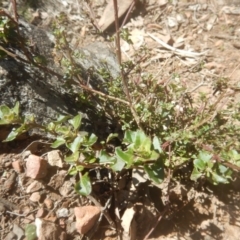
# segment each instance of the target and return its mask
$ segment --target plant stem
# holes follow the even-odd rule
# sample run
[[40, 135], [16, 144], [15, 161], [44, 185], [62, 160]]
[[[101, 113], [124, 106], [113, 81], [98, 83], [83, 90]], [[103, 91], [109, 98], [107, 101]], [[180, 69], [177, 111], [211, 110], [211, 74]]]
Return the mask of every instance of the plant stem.
[[113, 0], [114, 10], [115, 21], [116, 35], [116, 53], [120, 67], [121, 71], [121, 76], [123, 88], [125, 94], [129, 103], [132, 114], [138, 126], [141, 130], [143, 130], [141, 125], [140, 120], [134, 107], [132, 103], [132, 99], [128, 89], [128, 85], [125, 73], [124, 72], [123, 68], [121, 68], [122, 60], [121, 54], [120, 37], [120, 32], [118, 18], [118, 7], [117, 0]]

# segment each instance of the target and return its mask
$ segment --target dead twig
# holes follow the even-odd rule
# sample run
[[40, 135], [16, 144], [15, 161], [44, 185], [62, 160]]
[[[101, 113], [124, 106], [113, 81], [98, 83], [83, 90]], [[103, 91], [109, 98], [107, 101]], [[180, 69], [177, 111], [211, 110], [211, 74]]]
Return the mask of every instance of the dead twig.
[[97, 201], [93, 195], [93, 194], [89, 195], [86, 197], [92, 202], [96, 205], [94, 206], [100, 207], [102, 212], [104, 216], [107, 220], [110, 225], [113, 229], [117, 229], [116, 228], [114, 221], [111, 218], [107, 210], [107, 208], [109, 204], [109, 201], [108, 203], [107, 201], [108, 204], [104, 205], [106, 206], [104, 207]]
[[148, 33], [146, 34], [151, 37], [153, 39], [158, 43], [167, 49], [171, 51], [173, 51], [173, 53], [184, 57], [189, 57], [196, 58], [207, 54], [208, 51], [202, 52], [200, 53], [187, 51], [178, 49], [167, 44], [158, 38], [153, 35], [154, 34]]
[[[142, 130], [142, 126], [141, 125], [140, 120], [133, 105], [132, 100], [128, 87], [126, 76], [123, 69], [121, 67], [121, 76], [123, 87], [123, 89], [129, 103], [132, 114], [139, 128]], [[118, 5], [117, 0], [113, 0], [114, 8], [115, 21], [116, 35], [116, 53], [118, 60], [119, 65], [121, 66], [122, 60], [121, 54], [120, 37], [120, 32], [118, 18]]]

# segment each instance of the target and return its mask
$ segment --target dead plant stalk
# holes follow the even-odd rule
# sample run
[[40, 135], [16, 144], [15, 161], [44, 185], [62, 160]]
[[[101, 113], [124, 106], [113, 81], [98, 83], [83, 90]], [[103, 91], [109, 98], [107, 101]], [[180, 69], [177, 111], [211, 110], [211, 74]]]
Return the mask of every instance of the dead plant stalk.
[[[118, 5], [117, 0], [113, 0], [114, 10], [115, 23], [116, 35], [116, 39], [115, 37], [116, 43], [116, 53], [118, 60], [119, 65], [121, 66], [122, 60], [121, 55], [120, 36], [120, 31], [118, 19]], [[122, 67], [121, 70], [121, 77], [123, 88], [130, 106], [131, 111], [134, 118], [140, 130], [141, 129], [142, 131], [140, 120], [134, 107], [132, 103], [132, 99], [130, 94], [129, 92], [127, 80]]]

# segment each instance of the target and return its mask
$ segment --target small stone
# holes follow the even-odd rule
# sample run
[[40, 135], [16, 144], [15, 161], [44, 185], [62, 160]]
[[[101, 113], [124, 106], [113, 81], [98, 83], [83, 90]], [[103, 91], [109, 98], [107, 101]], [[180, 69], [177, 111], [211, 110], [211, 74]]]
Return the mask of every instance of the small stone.
[[41, 196], [39, 192], [35, 192], [34, 194], [33, 192], [29, 199], [33, 202], [39, 202], [41, 198]]
[[50, 198], [46, 198], [44, 201], [44, 203], [47, 208], [48, 209], [52, 209], [53, 207], [53, 202]]
[[31, 154], [26, 160], [26, 175], [31, 178], [36, 179], [44, 178], [46, 176], [47, 172], [47, 161], [46, 161], [42, 158], [36, 155]]
[[58, 218], [64, 218], [68, 217], [69, 213], [68, 209], [66, 208], [60, 208], [62, 209], [58, 209], [57, 213], [56, 213]]
[[74, 211], [76, 218], [76, 227], [77, 231], [81, 234], [84, 234], [88, 232], [95, 224], [99, 217], [101, 212], [101, 208], [96, 206], [84, 206], [82, 207], [76, 207], [75, 206]]
[[48, 152], [48, 163], [52, 166], [56, 166], [60, 168], [62, 168], [64, 163], [63, 161], [63, 157], [61, 151], [57, 150], [53, 150], [53, 151]]
[[12, 166], [14, 170], [18, 173], [21, 173], [23, 170], [23, 168], [20, 160], [15, 160], [17, 161], [12, 162]]
[[34, 181], [27, 187], [26, 192], [26, 193], [30, 193], [38, 191], [43, 188], [44, 188], [44, 185], [40, 182], [36, 180]]
[[44, 208], [40, 208], [40, 210], [39, 208], [36, 214], [36, 217], [39, 218], [43, 218], [46, 214], [46, 210]]

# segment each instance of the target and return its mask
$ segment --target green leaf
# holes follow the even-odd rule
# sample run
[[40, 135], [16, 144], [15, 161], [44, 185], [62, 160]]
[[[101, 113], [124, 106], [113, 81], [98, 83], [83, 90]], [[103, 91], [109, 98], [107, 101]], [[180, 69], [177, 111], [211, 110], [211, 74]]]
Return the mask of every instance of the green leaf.
[[91, 134], [87, 141], [84, 141], [83, 146], [91, 146], [96, 143], [97, 139], [98, 139], [96, 135], [95, 134]]
[[[140, 146], [142, 147], [143, 146], [143, 142], [145, 141], [146, 136], [143, 131], [138, 130], [138, 132], [137, 130], [135, 136], [133, 140], [134, 148], [135, 150], [139, 150]], [[142, 149], [141, 150], [142, 152]]]
[[119, 136], [118, 135], [117, 133], [111, 133], [108, 137], [106, 141], [106, 143], [107, 143], [113, 139]]
[[56, 133], [67, 136], [69, 133], [71, 129], [69, 128], [71, 127], [63, 126], [56, 126], [55, 130], [56, 132]]
[[159, 158], [159, 154], [157, 152], [153, 151], [151, 151], [151, 155], [150, 155], [149, 159], [146, 160], [157, 160]]
[[74, 175], [84, 170], [84, 167], [80, 165], [76, 166], [72, 166], [70, 170], [68, 172], [69, 175]]
[[69, 116], [59, 115], [56, 121], [53, 122], [56, 124], [60, 124], [64, 122], [72, 116]]
[[115, 147], [115, 152], [117, 159], [119, 159], [127, 164], [127, 168], [132, 166], [134, 158], [134, 155], [132, 149], [128, 149], [127, 151], [121, 151], [123, 150], [119, 147], [117, 147], [116, 149]]
[[79, 182], [75, 185], [75, 188], [76, 192], [80, 194], [81, 195], [85, 196], [89, 195], [92, 191], [92, 188], [90, 180], [88, 176], [88, 173], [85, 173], [81, 178]]
[[105, 150], [101, 150], [99, 154], [99, 162], [100, 164], [113, 163], [116, 161], [116, 158], [112, 156], [109, 155]]
[[194, 168], [191, 175], [190, 179], [194, 181], [195, 181], [203, 175], [202, 173], [197, 170], [199, 169]]
[[68, 163], [76, 163], [78, 161], [79, 157], [79, 151], [77, 151], [75, 152], [69, 156], [65, 157], [65, 161]]
[[80, 147], [82, 142], [83, 142], [83, 140], [82, 136], [77, 136], [72, 143], [66, 144], [69, 149], [74, 153], [78, 151]]
[[163, 181], [164, 177], [164, 166], [163, 162], [159, 159], [157, 162], [151, 165], [144, 165], [144, 168], [150, 180], [154, 181], [154, 182], [159, 184], [160, 183]]
[[10, 121], [6, 119], [0, 119], [0, 125], [5, 125], [10, 123]]
[[16, 129], [13, 129], [9, 134], [5, 140], [2, 141], [4, 142], [8, 142], [14, 140], [18, 135], [19, 134]]
[[68, 121], [73, 127], [75, 131], [79, 129], [81, 125], [82, 117], [82, 116], [83, 115], [79, 114], [77, 115], [72, 119], [71, 119]]
[[200, 169], [198, 170], [202, 170], [203, 171], [206, 167], [206, 163], [201, 159], [196, 159], [192, 162], [194, 163], [194, 167]]
[[216, 185], [219, 183], [223, 183], [226, 184], [230, 182], [225, 178], [224, 177], [219, 175], [215, 172], [212, 172], [212, 176], [213, 184]]
[[5, 105], [1, 105], [0, 108], [0, 118], [6, 117], [5, 116], [10, 114], [11, 112], [10, 108], [9, 107]]
[[54, 131], [56, 126], [53, 122], [50, 122], [46, 127], [48, 131]]
[[161, 147], [161, 143], [158, 137], [156, 136], [154, 136], [153, 141], [153, 145], [154, 149], [158, 151], [160, 153], [164, 152], [163, 151]]
[[37, 238], [36, 229], [36, 225], [34, 224], [27, 224], [25, 228], [25, 235], [27, 240], [36, 240]]
[[123, 143], [125, 143], [129, 144], [133, 143], [135, 138], [136, 132], [135, 132], [128, 130], [127, 130], [124, 135]]
[[207, 152], [203, 151], [201, 151], [198, 155], [198, 157], [196, 158], [200, 159], [206, 163], [210, 161], [212, 157], [212, 155]]
[[135, 145], [135, 149], [137, 149], [139, 146], [140, 150], [141, 151], [149, 152], [151, 151], [151, 147], [152, 141], [151, 143], [151, 138], [146, 135], [143, 131], [138, 131], [137, 137], [139, 137], [140, 145], [138, 146]]
[[112, 165], [111, 166], [112, 170], [115, 171], [120, 171], [124, 168], [125, 164], [125, 163], [122, 159], [118, 158], [116, 158], [116, 162]]
[[51, 148], [57, 148], [62, 145], [65, 144], [65, 139], [61, 137], [59, 137], [52, 143]]

